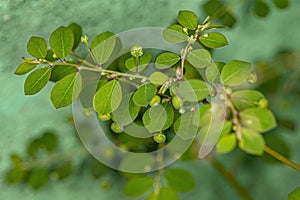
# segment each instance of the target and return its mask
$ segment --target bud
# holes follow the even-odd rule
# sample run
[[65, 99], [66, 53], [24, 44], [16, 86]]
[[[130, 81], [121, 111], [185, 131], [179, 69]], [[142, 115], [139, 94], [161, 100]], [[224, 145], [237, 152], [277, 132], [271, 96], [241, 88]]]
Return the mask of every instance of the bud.
[[184, 26], [183, 31], [186, 33], [188, 33], [188, 29], [185, 27]]
[[81, 37], [81, 42], [86, 43], [84, 44], [88, 45], [88, 37], [89, 36], [85, 35]]
[[247, 82], [248, 80], [248, 83], [252, 84], [256, 82], [257, 81], [257, 77], [256, 73], [252, 72], [248, 78]]

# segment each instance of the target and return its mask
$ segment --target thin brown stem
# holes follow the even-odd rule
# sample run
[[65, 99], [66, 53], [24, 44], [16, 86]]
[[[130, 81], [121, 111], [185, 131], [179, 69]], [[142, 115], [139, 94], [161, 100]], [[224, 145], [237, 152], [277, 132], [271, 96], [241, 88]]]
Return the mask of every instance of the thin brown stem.
[[288, 159], [274, 150], [267, 146], [265, 146], [264, 149], [264, 151], [273, 157], [285, 164], [293, 168], [299, 172], [300, 172], [300, 166]]
[[211, 157], [208, 159], [212, 165], [223, 177], [232, 187], [243, 200], [253, 200], [253, 199], [250, 194], [244, 186], [238, 181], [234, 175], [223, 166], [223, 164], [214, 158]]

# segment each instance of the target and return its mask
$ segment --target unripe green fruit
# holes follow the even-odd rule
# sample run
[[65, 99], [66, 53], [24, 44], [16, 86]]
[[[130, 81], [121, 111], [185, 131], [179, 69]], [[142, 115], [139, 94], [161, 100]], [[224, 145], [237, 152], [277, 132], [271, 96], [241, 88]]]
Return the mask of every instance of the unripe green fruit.
[[260, 99], [258, 103], [258, 107], [263, 108], [268, 108], [268, 100], [264, 98]]
[[233, 131], [237, 131], [238, 129], [239, 128], [235, 125], [232, 127]]
[[116, 133], [120, 133], [123, 132], [123, 128], [116, 123], [114, 121], [111, 125], [111, 130]]
[[111, 119], [111, 114], [109, 113], [105, 114], [98, 114], [98, 118], [103, 121], [107, 121]]
[[166, 140], [166, 136], [164, 134], [160, 133], [155, 133], [153, 137], [153, 138], [155, 142], [161, 144], [159, 143], [164, 143]]
[[172, 102], [173, 106], [175, 109], [179, 109], [181, 106], [181, 100], [176, 96], [172, 98]]
[[161, 98], [157, 95], [155, 95], [151, 100], [149, 104], [150, 106], [154, 106], [159, 104], [161, 102]]

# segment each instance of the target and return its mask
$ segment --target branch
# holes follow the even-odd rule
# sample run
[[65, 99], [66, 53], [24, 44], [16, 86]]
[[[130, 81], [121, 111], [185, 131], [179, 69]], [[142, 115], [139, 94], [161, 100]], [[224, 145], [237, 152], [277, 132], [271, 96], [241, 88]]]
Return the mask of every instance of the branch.
[[273, 157], [285, 164], [293, 168], [299, 172], [300, 172], [300, 166], [288, 159], [274, 150], [267, 146], [265, 146], [264, 149], [264, 151]]
[[243, 200], [253, 200], [253, 199], [250, 194], [245, 187], [241, 185], [241, 184], [232, 173], [225, 168], [222, 163], [217, 160], [213, 157], [208, 158], [208, 159], [212, 165], [223, 177], [232, 187]]

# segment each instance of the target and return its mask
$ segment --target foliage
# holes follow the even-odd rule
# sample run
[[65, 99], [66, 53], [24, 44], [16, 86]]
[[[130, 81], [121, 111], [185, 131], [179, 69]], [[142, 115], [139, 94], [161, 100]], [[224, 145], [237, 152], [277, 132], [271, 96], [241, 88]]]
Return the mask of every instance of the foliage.
[[[74, 23], [66, 27], [62, 26], [52, 32], [50, 39], [50, 49], [47, 48], [46, 40], [38, 37], [32, 37], [29, 41], [27, 47], [28, 53], [34, 58], [23, 58], [23, 63], [16, 69], [15, 74], [22, 75], [29, 73], [24, 85], [25, 95], [34, 95], [43, 89], [49, 81], [55, 82], [50, 97], [55, 108], [62, 108], [70, 105], [77, 99], [81, 100], [80, 95], [84, 92], [82, 72], [91, 72], [97, 75], [98, 85], [93, 95], [91, 112], [97, 114], [99, 121], [106, 121], [111, 130], [110, 137], [115, 139], [124, 149], [134, 152], [151, 152], [169, 144], [176, 135], [184, 139], [196, 138], [190, 149], [203, 144], [210, 139], [212, 131], [221, 124], [219, 132], [220, 137], [216, 141], [216, 153], [221, 154], [229, 153], [238, 148], [248, 154], [260, 157], [266, 151], [271, 154], [267, 149], [264, 133], [274, 129], [277, 123], [264, 94], [259, 91], [245, 88], [256, 81], [256, 75], [251, 64], [241, 60], [233, 60], [226, 63], [213, 61], [210, 50], [225, 47], [228, 43], [226, 36], [214, 30], [223, 26], [211, 25], [208, 17], [201, 24], [196, 14], [192, 11], [184, 10], [178, 13], [177, 23], [166, 28], [163, 33], [165, 40], [171, 43], [184, 45], [180, 55], [170, 52], [162, 52], [155, 54], [137, 45], [132, 47], [129, 54], [119, 58], [121, 66], [109, 65], [109, 61], [118, 44], [118, 37], [110, 32], [101, 33], [90, 43], [87, 36], [82, 36], [82, 31], [80, 26]], [[131, 197], [146, 195], [150, 199], [178, 199], [178, 193], [191, 191], [196, 187], [192, 174], [184, 169], [164, 168], [153, 174], [131, 175], [124, 188], [124, 193]], [[20, 156], [15, 155], [12, 159], [14, 166], [7, 174], [7, 182], [12, 183], [27, 182], [32, 188], [37, 189], [44, 186], [53, 174], [59, 179], [67, 177], [73, 167], [70, 161], [58, 162], [48, 166], [38, 165], [34, 167], [24, 164]], [[56, 135], [47, 133], [40, 138], [35, 139], [28, 147], [28, 156], [34, 159], [38, 156], [40, 151], [44, 153], [56, 151]], [[88, 47], [93, 61], [85, 60], [75, 52], [80, 39]], [[145, 134], [149, 134], [152, 138], [135, 138], [128, 134], [131, 126], [136, 123], [140, 124]], [[210, 1], [204, 6], [208, 13], [215, 13], [215, 3], [224, 4], [218, 1]], [[225, 114], [219, 112], [223, 109], [216, 109], [212, 101], [215, 97], [219, 101], [224, 101], [225, 108]], [[224, 24], [229, 25], [228, 21], [235, 21], [231, 13], [223, 11], [222, 15]], [[287, 7], [278, 1], [273, 2], [280, 8]], [[163, 159], [152, 160], [158, 165], [163, 163]], [[194, 72], [201, 72], [205, 77], [196, 77]], [[98, 177], [97, 168], [92, 168], [92, 173]], [[154, 72], [147, 74], [148, 68], [155, 68]], [[175, 72], [170, 74], [165, 71], [171, 69]], [[150, 65], [153, 57], [156, 65]], [[190, 159], [197, 159], [194, 153]], [[196, 44], [203, 48], [195, 48]], [[128, 73], [123, 72], [127, 68]]]
[[278, 9], [282, 10], [288, 8], [291, 4], [290, 0], [253, 0], [239, 1], [242, 3], [237, 3], [236, 1], [232, 2], [227, 0], [223, 1], [224, 0], [207, 0], [202, 6], [203, 11], [214, 20], [216, 20], [220, 22], [224, 25], [230, 27], [234, 26], [238, 20], [237, 15], [234, 11], [236, 9], [234, 9], [237, 5], [242, 4], [243, 9], [248, 11], [244, 13], [251, 13], [251, 12], [257, 16], [263, 18], [263, 17], [267, 17], [270, 12], [273, 5]]

